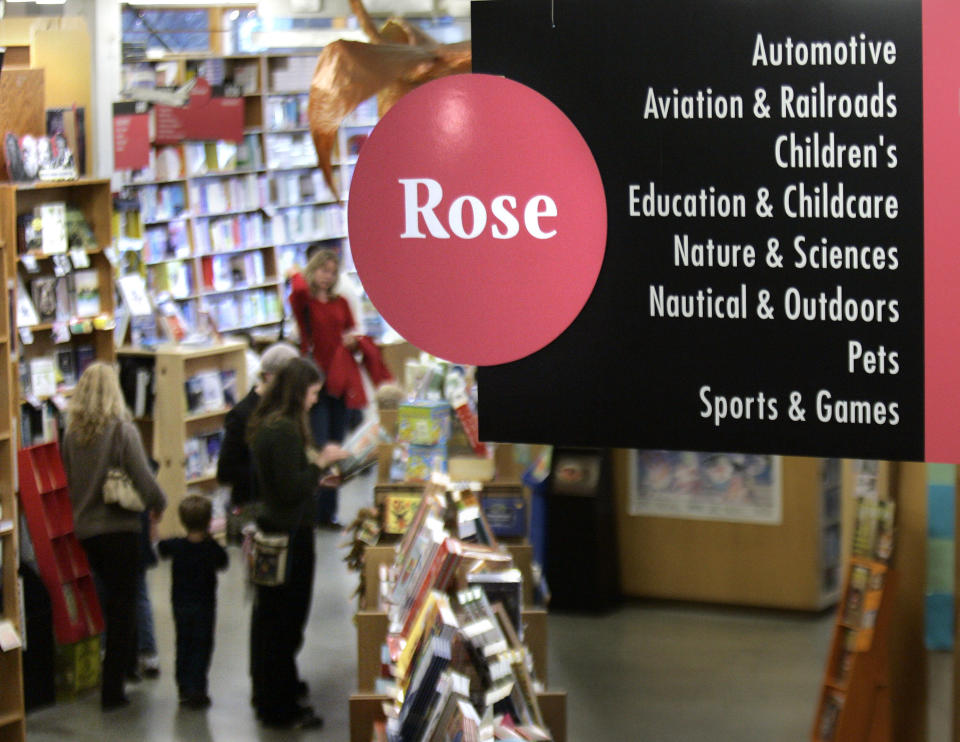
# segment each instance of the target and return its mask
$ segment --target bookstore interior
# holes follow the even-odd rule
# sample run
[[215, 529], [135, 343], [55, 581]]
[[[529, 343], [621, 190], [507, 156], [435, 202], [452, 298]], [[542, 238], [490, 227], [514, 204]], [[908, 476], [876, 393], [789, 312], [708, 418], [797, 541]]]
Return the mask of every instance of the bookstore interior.
[[[342, 445], [351, 456], [341, 464], [343, 529], [334, 541], [318, 536], [318, 563], [341, 576], [335, 611], [315, 602], [299, 664], [313, 691], [335, 686], [323, 699], [327, 738], [352, 740], [591, 739], [697, 739], [960, 740], [960, 705], [953, 689], [955, 468], [948, 465], [482, 442], [478, 436], [476, 370], [423, 354], [386, 325], [360, 284], [347, 240], [347, 207], [354, 164], [382, 114], [374, 94], [354, 101], [319, 154], [311, 131], [310, 92], [320, 52], [338, 38], [362, 44], [393, 13], [391, 43], [453, 45], [470, 39], [470, 3], [414, 0], [366, 3], [376, 16], [358, 19], [358, 2], [275, 0], [257, 3], [8, 2], [0, 15], [0, 284], [0, 436], [0, 742], [30, 738], [119, 739], [262, 739], [248, 701], [246, 632], [253, 539], [246, 518], [216, 474], [226, 414], [257, 381], [258, 355], [277, 341], [299, 342], [300, 325], [291, 307], [291, 278], [318, 244], [339, 256], [339, 290], [350, 305], [358, 333], [371, 338], [395, 382], [375, 389], [364, 375], [366, 406]], [[231, 633], [217, 637], [212, 707], [201, 727], [176, 706], [173, 644], [160, 647], [162, 678], [142, 681], [130, 708], [101, 716], [98, 702], [104, 617], [91, 569], [76, 533], [59, 449], [69, 400], [81, 374], [94, 360], [115, 364], [125, 398], [170, 504], [156, 528], [161, 538], [182, 534], [176, 506], [191, 494], [211, 500], [213, 537], [229, 546], [231, 565], [218, 599]], [[731, 686], [779, 687], [782, 694], [716, 704], [718, 679]], [[148, 573], [158, 624], [171, 620], [163, 566]], [[338, 621], [347, 641], [322, 653], [307, 651], [329, 628]], [[690, 655], [670, 654], [680, 625], [689, 625]], [[218, 668], [238, 682], [232, 699], [217, 693]], [[136, 719], [147, 718], [169, 736], [149, 736]], [[730, 642], [744, 642], [736, 659], [722, 654]], [[766, 726], [751, 727], [748, 718], [772, 715]], [[792, 655], [778, 655], [790, 641], [803, 643]]]

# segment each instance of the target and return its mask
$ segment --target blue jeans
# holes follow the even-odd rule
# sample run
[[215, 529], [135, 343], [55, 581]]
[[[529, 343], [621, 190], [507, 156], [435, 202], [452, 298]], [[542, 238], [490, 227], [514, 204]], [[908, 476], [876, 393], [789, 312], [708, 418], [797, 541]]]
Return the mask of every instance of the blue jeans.
[[146, 570], [141, 570], [138, 581], [137, 590], [137, 637], [138, 651], [140, 655], [156, 655], [158, 651], [156, 642], [152, 608], [150, 600], [146, 577]]
[[211, 603], [196, 603], [174, 605], [174, 613], [176, 629], [176, 681], [181, 697], [205, 695], [207, 691], [207, 677], [210, 665], [214, 643], [215, 605]]
[[[321, 390], [317, 402], [310, 410], [310, 425], [315, 445], [320, 448], [330, 442], [341, 443], [345, 437], [348, 413], [344, 400], [327, 394], [325, 390]], [[316, 510], [318, 523], [330, 523], [336, 519], [338, 503], [338, 492], [337, 488], [319, 487], [316, 493]]]

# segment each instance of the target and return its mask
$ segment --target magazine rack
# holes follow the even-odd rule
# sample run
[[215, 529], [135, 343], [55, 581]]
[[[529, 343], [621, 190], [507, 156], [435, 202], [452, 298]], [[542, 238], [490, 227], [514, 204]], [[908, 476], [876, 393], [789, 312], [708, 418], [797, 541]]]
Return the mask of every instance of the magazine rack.
[[72, 508], [58, 446], [55, 442], [21, 449], [18, 454], [18, 466], [20, 485], [20, 498], [32, 540], [40, 573], [51, 598], [55, 636], [59, 644], [70, 644], [103, 632], [104, 624], [91, 571], [85, 554], [74, 532]]
[[841, 614], [836, 622], [812, 740], [816, 742], [859, 740], [866, 742], [887, 742], [892, 739], [892, 713], [890, 689], [890, 628], [895, 590], [895, 572], [878, 563], [866, 563], [854, 560], [849, 573], [858, 567], [875, 567], [871, 574], [883, 574], [883, 586], [877, 590], [867, 590], [857, 599], [859, 588], [851, 587], [848, 573], [844, 604], [862, 599], [864, 611], [876, 610], [876, 622], [872, 630], [858, 629], [854, 622]]
[[812, 742], [890, 742], [894, 735], [891, 684], [891, 626], [897, 589], [896, 574], [891, 561], [894, 549], [896, 494], [889, 465], [881, 466], [876, 462], [859, 462], [860, 469], [856, 476], [856, 522], [851, 555], [847, 567], [841, 603], [838, 608], [832, 641], [812, 734]]

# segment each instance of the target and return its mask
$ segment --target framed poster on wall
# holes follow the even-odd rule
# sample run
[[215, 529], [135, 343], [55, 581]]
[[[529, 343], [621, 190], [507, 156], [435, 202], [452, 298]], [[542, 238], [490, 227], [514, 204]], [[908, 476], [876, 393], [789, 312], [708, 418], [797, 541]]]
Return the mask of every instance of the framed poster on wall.
[[684, 452], [656, 450], [637, 450], [631, 452], [630, 463], [628, 514], [638, 516], [654, 516], [780, 525], [782, 516], [781, 460], [780, 456]]

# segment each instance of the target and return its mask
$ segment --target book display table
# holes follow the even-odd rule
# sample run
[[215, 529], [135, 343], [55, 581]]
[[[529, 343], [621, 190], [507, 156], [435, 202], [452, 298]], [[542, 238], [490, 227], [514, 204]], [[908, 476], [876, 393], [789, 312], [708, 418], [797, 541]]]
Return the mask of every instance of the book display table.
[[[436, 729], [434, 725], [447, 723], [464, 709], [451, 712], [448, 684], [459, 681], [464, 704], [478, 697], [479, 684], [485, 688], [480, 697], [501, 699], [491, 704], [498, 715], [506, 710], [521, 723], [548, 729], [551, 740], [566, 741], [566, 693], [541, 690], [547, 683], [547, 610], [532, 605], [533, 589], [532, 548], [521, 537], [499, 547], [458, 540], [442, 529], [444, 502], [458, 513], [459, 523], [478, 517], [481, 531], [486, 523], [477, 501], [467, 496], [466, 505], [450, 506], [458, 495], [446, 493], [442, 485], [403, 485], [408, 489], [419, 486], [422, 497], [403, 536], [385, 534], [383, 543], [365, 548], [362, 571], [363, 590], [358, 599], [363, 608], [357, 612], [357, 692], [350, 696], [350, 742], [365, 742], [382, 737], [386, 717], [398, 714], [395, 722], [407, 730]], [[478, 622], [470, 602], [488, 587], [479, 588], [477, 575], [470, 576], [459, 566], [477, 563], [487, 556], [496, 562], [493, 575], [514, 575], [512, 602], [508, 586], [501, 603], [482, 596], [487, 618]], [[493, 685], [502, 691], [501, 697], [482, 684], [491, 680], [482, 669], [485, 661], [466, 662], [463, 657], [481, 645], [481, 655], [496, 665], [494, 642], [485, 646], [472, 639], [479, 625], [499, 624], [510, 638], [498, 646], [505, 651], [496, 672], [510, 666], [515, 674]], [[449, 641], [454, 648], [448, 662], [432, 654], [440, 641]], [[431, 685], [423, 679], [439, 661], [448, 670]], [[509, 617], [511, 601], [520, 621], [516, 633]], [[397, 697], [406, 698], [403, 704], [395, 703]], [[380, 506], [386, 505], [380, 489]], [[472, 524], [460, 529], [472, 532]], [[427, 542], [439, 544], [431, 550]]]

